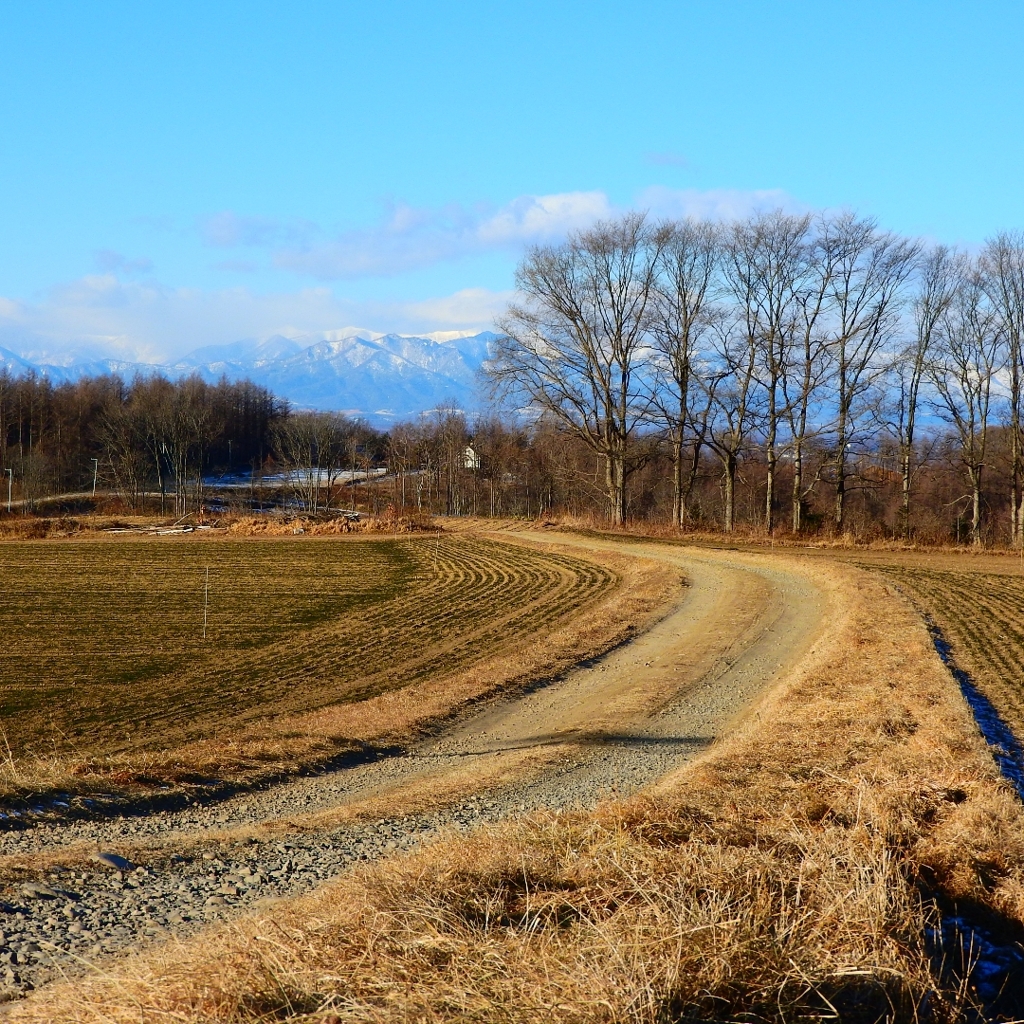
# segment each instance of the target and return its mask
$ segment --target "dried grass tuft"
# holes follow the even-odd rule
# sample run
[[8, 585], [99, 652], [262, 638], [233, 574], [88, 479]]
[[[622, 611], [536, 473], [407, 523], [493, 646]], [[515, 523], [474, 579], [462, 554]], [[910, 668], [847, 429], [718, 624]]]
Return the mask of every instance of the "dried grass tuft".
[[340, 515], [312, 516], [243, 516], [225, 521], [229, 533], [244, 536], [279, 536], [301, 534], [320, 536], [348, 534], [397, 535], [425, 532], [441, 532], [444, 528], [433, 517], [422, 514], [400, 514], [389, 504], [381, 514], [368, 516], [364, 515], [354, 521]]
[[40, 517], [0, 517], [0, 540], [33, 540], [74, 536], [79, 534], [87, 528], [79, 518], [61, 516], [56, 518]]

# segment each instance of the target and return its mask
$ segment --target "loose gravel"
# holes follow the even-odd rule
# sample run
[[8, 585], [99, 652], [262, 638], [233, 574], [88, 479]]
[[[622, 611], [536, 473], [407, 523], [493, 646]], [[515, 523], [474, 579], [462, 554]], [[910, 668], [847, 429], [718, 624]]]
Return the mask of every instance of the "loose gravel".
[[[223, 920], [269, 900], [299, 895], [325, 883], [357, 863], [379, 859], [410, 848], [446, 829], [467, 830], [479, 824], [545, 809], [558, 810], [591, 806], [604, 796], [634, 792], [702, 747], [687, 739], [654, 747], [619, 744], [568, 760], [539, 779], [481, 795], [430, 813], [351, 823], [337, 829], [275, 841], [243, 840], [222, 844], [202, 853], [156, 856], [140, 867], [103, 850], [86, 870], [59, 867], [31, 882], [10, 886], [0, 907], [0, 998], [16, 996], [57, 977], [74, 975], [112, 955], [171, 935], [186, 936], [210, 922]], [[3, 836], [0, 848], [9, 853], [38, 847], [117, 839], [138, 843], [140, 834], [184, 833], [213, 819], [220, 828], [266, 819], [257, 814], [253, 796], [225, 809], [197, 808], [193, 813], [107, 822], [75, 822], [62, 827], [64, 844], [56, 842], [52, 829], [33, 829]], [[336, 779], [302, 780], [312, 792], [304, 811], [337, 803]], [[279, 793], [259, 795], [276, 804]]]

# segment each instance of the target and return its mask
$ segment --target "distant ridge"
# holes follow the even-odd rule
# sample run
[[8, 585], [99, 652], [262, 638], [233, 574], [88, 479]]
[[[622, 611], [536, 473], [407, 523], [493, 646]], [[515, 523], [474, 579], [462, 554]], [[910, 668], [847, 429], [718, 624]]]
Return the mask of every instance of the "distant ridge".
[[195, 373], [208, 382], [249, 378], [299, 408], [347, 412], [380, 424], [413, 417], [450, 403], [470, 412], [479, 407], [477, 374], [489, 355], [495, 334], [488, 332], [468, 335], [460, 332], [437, 332], [421, 336], [379, 333], [356, 328], [343, 329], [295, 337], [275, 335], [265, 339], [244, 339], [229, 344], [199, 348], [172, 363], [160, 364], [96, 358], [62, 365], [30, 361], [0, 346], [0, 365], [17, 375], [33, 371], [55, 382], [108, 373], [124, 376], [162, 374], [172, 379]]

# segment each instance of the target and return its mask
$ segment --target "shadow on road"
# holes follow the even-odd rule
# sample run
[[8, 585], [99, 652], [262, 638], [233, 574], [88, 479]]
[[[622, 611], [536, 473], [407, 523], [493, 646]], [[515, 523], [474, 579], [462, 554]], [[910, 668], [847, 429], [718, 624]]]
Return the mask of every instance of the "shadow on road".
[[619, 747], [639, 749], [650, 748], [684, 747], [690, 749], [707, 747], [712, 742], [710, 738], [702, 736], [662, 736], [631, 733], [590, 732], [579, 730], [570, 730], [564, 732], [541, 734], [504, 743], [499, 740], [481, 749], [469, 750], [442, 750], [422, 755], [427, 757], [480, 756], [506, 751], [526, 750], [567, 744], [592, 747]]

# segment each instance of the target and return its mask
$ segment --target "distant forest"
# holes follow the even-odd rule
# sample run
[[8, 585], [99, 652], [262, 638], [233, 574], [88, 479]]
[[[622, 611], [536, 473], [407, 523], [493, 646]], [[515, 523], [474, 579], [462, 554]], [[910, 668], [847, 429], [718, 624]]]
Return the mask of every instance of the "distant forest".
[[509, 308], [489, 371], [497, 402], [526, 412], [467, 416], [451, 407], [383, 431], [339, 414], [299, 412], [253, 382], [94, 377], [67, 384], [0, 371], [0, 509], [6, 509], [7, 483], [16, 515], [53, 496], [96, 493], [119, 508], [184, 513], [199, 507], [227, 478], [235, 482], [234, 502], [252, 501], [269, 477], [290, 492], [289, 503], [311, 512], [354, 506], [377, 512], [385, 505], [432, 514], [534, 517], [551, 514], [669, 524], [681, 529], [751, 529], [765, 534], [907, 539], [930, 543], [1016, 544], [1024, 538], [1024, 235], [1000, 235], [975, 256], [918, 244], [849, 214], [815, 217], [771, 213], [726, 226], [693, 221], [654, 224], [635, 214], [528, 253], [517, 271], [519, 302]]

